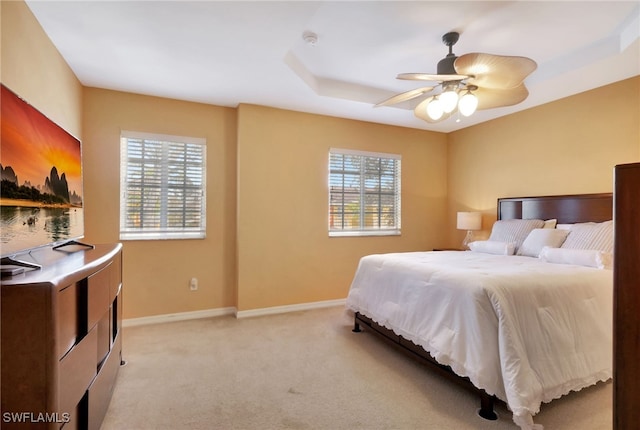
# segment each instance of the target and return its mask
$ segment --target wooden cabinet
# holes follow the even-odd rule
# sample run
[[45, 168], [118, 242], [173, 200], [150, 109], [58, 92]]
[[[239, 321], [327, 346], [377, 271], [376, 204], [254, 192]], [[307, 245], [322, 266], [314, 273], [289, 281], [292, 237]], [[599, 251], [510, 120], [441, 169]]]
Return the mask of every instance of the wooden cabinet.
[[32, 251], [31, 256], [42, 265], [42, 269], [26, 271], [22, 274], [2, 279], [1, 292], [1, 413], [1, 429], [21, 428], [63, 429], [99, 429], [109, 404], [122, 357], [121, 321], [122, 311], [122, 275], [121, 244], [111, 245], [98, 245], [93, 249], [81, 249], [74, 252], [55, 251], [48, 248]]
[[613, 412], [614, 430], [628, 430], [637, 429], [640, 421], [640, 351], [640, 163], [615, 166], [614, 214], [615, 236], [614, 263], [614, 357], [613, 380]]

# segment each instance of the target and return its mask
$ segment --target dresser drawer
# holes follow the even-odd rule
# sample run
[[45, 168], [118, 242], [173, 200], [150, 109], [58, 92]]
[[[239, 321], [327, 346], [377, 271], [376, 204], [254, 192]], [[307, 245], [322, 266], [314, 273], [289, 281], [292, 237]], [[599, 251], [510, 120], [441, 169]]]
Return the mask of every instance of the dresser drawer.
[[[119, 371], [121, 359], [121, 349], [118, 344], [109, 354], [95, 379], [89, 388], [88, 393], [89, 423], [88, 430], [99, 430], [103, 419], [106, 414], [115, 386], [116, 377]], [[116, 343], [120, 342], [120, 336], [117, 336]]]
[[57, 338], [56, 342], [57, 348], [57, 360], [61, 359], [75, 344], [79, 336], [83, 336], [86, 328], [79, 334], [79, 313], [78, 304], [80, 287], [75, 283], [61, 290], [57, 294]]
[[114, 258], [110, 268], [111, 272], [110, 289], [110, 303], [113, 302], [120, 291], [122, 282], [122, 259], [120, 254]]
[[59, 367], [59, 391], [58, 389], [59, 401], [58, 405], [60, 413], [69, 413], [73, 412], [85, 393], [96, 374], [97, 368], [96, 358], [97, 352], [97, 335], [98, 331], [95, 329], [89, 332], [78, 344], [74, 346], [60, 362]]
[[87, 294], [88, 308], [88, 330], [91, 330], [109, 309], [111, 303], [110, 296], [111, 298], [112, 267], [111, 263], [98, 272], [88, 277]]
[[111, 347], [111, 324], [112, 326], [111, 317], [112, 313], [110, 307], [106, 313], [103, 316], [94, 328], [97, 332], [97, 351], [96, 362], [98, 366], [101, 364], [109, 352]]

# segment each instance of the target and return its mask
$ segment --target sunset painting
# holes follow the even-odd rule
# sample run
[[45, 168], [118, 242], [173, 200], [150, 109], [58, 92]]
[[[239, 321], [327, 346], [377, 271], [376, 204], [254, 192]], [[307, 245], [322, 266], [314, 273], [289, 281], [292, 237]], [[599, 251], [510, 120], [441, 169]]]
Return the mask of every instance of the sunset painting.
[[83, 236], [83, 214], [81, 142], [16, 95], [2, 84], [0, 98], [0, 163], [1, 183], [0, 194], [2, 254]]

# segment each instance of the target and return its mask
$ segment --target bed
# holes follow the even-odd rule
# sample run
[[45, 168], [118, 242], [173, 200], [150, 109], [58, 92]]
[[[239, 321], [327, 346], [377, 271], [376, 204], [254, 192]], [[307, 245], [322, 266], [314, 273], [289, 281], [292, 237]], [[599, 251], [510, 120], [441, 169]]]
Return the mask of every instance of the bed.
[[494, 400], [504, 401], [513, 415], [514, 422], [523, 430], [542, 429], [532, 421], [543, 403], [611, 378], [612, 364], [613, 275], [611, 270], [613, 245], [613, 196], [609, 193], [497, 199], [497, 219], [488, 241], [477, 241], [470, 251], [432, 251], [367, 255], [360, 260], [347, 299], [347, 307], [355, 313], [354, 331], [359, 332], [364, 325], [394, 344], [478, 392], [480, 396], [480, 416], [495, 420]]

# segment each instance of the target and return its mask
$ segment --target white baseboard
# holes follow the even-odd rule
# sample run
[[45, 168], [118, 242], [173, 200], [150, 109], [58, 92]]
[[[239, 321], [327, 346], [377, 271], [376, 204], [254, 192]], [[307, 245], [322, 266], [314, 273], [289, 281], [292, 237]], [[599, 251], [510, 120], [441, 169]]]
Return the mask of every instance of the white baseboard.
[[123, 327], [129, 327], [152, 324], [182, 321], [205, 318], [233, 315], [238, 319], [252, 317], [300, 311], [345, 305], [346, 299], [331, 300], [291, 305], [279, 306], [242, 311], [238, 311], [235, 307], [230, 307], [178, 313], [158, 315], [146, 317], [123, 319]]
[[236, 311], [236, 307], [228, 307], [226, 308], [210, 309], [206, 310], [187, 312], [169, 314], [157, 315], [153, 316], [127, 319], [123, 319], [123, 327], [129, 327], [152, 324], [173, 322], [197, 319], [214, 317], [230, 315], [234, 315]]
[[238, 319], [242, 318], [260, 316], [307, 310], [344, 305], [346, 304], [346, 299], [337, 299], [335, 300], [331, 300], [298, 304], [256, 309], [244, 311], [236, 311], [235, 315]]

